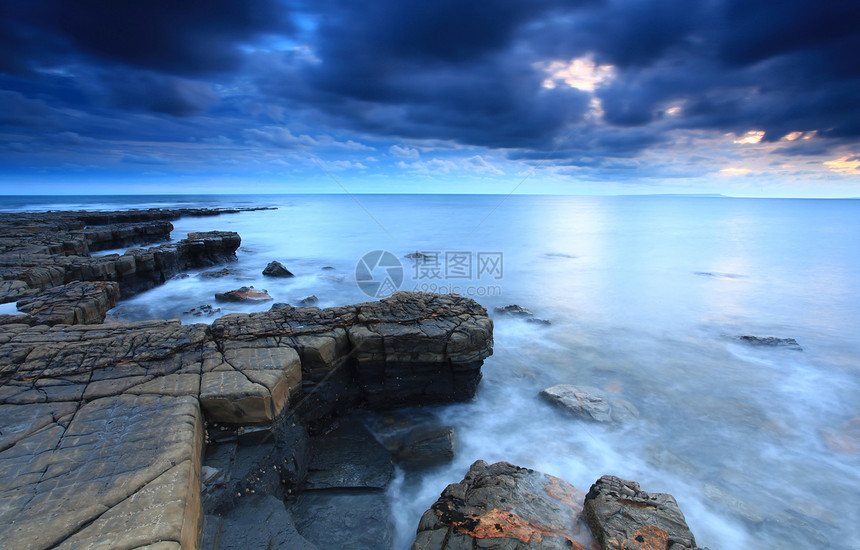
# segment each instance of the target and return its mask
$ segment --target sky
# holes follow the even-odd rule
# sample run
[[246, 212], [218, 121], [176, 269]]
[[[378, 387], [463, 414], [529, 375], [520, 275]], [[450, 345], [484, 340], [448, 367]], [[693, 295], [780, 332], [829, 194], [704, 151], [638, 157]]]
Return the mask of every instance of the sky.
[[543, 193], [568, 194], [718, 193], [736, 196], [860, 197], [860, 3], [855, 0], [371, 0], [123, 0], [0, 0], [0, 194], [251, 193]]

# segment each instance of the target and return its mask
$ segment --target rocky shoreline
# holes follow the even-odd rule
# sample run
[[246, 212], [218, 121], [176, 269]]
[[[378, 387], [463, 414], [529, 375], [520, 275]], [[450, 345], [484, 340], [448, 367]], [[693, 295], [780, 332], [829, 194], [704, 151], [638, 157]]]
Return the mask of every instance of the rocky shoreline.
[[[122, 298], [147, 290], [186, 270], [232, 261], [242, 239], [233, 232], [193, 233], [181, 241], [165, 244], [178, 217], [238, 213], [246, 209], [156, 209], [124, 212], [59, 212], [0, 215], [0, 303], [16, 302], [18, 314], [0, 315], [0, 540], [14, 548], [370, 548], [390, 548], [393, 538], [384, 490], [392, 480], [394, 460], [408, 468], [452, 459], [454, 434], [443, 425], [379, 426], [354, 412], [470, 400], [476, 393], [484, 360], [492, 354], [493, 324], [485, 309], [472, 300], [453, 295], [400, 292], [382, 301], [324, 309], [277, 304], [262, 313], [224, 315], [209, 325], [162, 321], [103, 324], [106, 312]], [[671, 496], [643, 493], [635, 483], [604, 476], [584, 495], [560, 479], [504, 463], [491, 465], [478, 461], [461, 483], [449, 486], [422, 519], [413, 548], [695, 548], [695, 542]], [[94, 257], [91, 252], [141, 244], [157, 245]]]

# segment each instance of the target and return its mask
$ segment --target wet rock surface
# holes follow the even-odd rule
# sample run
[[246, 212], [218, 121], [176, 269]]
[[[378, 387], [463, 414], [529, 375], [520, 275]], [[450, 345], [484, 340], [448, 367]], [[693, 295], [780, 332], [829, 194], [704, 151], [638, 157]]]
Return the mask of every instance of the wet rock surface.
[[215, 293], [215, 299], [219, 301], [232, 302], [262, 302], [274, 300], [273, 299], [266, 290], [257, 290], [253, 286], [249, 287], [243, 287], [223, 293]]
[[609, 399], [602, 390], [588, 386], [578, 386], [567, 384], [559, 384], [543, 390], [540, 394], [542, 398], [572, 415], [587, 420], [599, 422], [625, 424], [633, 421], [639, 416], [639, 412], [634, 405], [624, 399]]
[[663, 493], [649, 493], [641, 491], [638, 483], [613, 476], [602, 476], [591, 488], [585, 499], [585, 513], [589, 527], [604, 550], [650, 550], [659, 548], [669, 550], [696, 549], [695, 539], [687, 525], [683, 514], [673, 496]]
[[737, 338], [740, 342], [753, 346], [774, 347], [780, 347], [802, 352], [803, 349], [794, 338], [763, 337], [748, 335], [744, 335]]
[[358, 419], [348, 417], [338, 422], [334, 429], [312, 440], [311, 447], [311, 457], [303, 489], [384, 489], [392, 479], [394, 471], [390, 453], [380, 444]]
[[283, 501], [275, 497], [253, 495], [248, 497], [241, 507], [235, 508], [223, 517], [211, 516], [207, 517], [207, 531], [205, 532], [203, 548], [211, 550], [243, 550], [266, 549], [317, 550], [316, 546], [303, 537], [296, 528], [293, 516], [286, 508]]
[[525, 308], [515, 304], [512, 304], [507, 306], [501, 307], [495, 307], [494, 312], [498, 315], [502, 316], [525, 317], [533, 317], [533, 312]]
[[294, 274], [287, 269], [284, 265], [277, 261], [272, 261], [266, 266], [262, 272], [264, 276], [285, 278], [294, 277]]
[[421, 519], [412, 550], [492, 548], [524, 549], [529, 548], [569, 548], [592, 549], [593, 540], [582, 517], [584, 494], [563, 480], [543, 473], [502, 462], [490, 465], [483, 461], [476, 461], [462, 481], [448, 486]]

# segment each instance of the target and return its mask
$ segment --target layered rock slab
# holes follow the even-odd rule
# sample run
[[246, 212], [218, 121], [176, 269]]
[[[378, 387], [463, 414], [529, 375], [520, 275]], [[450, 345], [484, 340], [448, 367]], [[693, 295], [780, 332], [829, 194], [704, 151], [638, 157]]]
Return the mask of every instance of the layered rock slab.
[[[0, 539], [11, 548], [134, 548], [162, 541], [172, 541], [189, 548], [196, 547], [199, 527], [199, 491], [200, 455], [203, 443], [202, 420], [195, 398], [123, 395], [93, 401], [41, 428], [36, 425], [0, 454]], [[60, 415], [68, 409], [59, 406]], [[32, 406], [13, 406], [28, 409]]]
[[[278, 308], [259, 314], [226, 316], [211, 326], [164, 321], [88, 326], [6, 324], [0, 332], [0, 503], [0, 537], [21, 548], [135, 548], [149, 546], [196, 548], [200, 518], [199, 485], [203, 419], [236, 424], [270, 422], [291, 406], [304, 381], [310, 391], [335, 377], [344, 384], [336, 390], [372, 404], [360, 384], [378, 376], [381, 389], [393, 395], [375, 403], [397, 402], [397, 390], [412, 387], [407, 396], [416, 403], [446, 395], [471, 397], [480, 377], [480, 362], [492, 352], [492, 328], [485, 311], [473, 301], [458, 297], [400, 293], [382, 304], [367, 304], [322, 310], [315, 308]], [[465, 388], [448, 387], [440, 394], [421, 391], [427, 372], [438, 372], [445, 384], [457, 383], [457, 369], [472, 369]], [[277, 473], [281, 483], [292, 474], [285, 469]], [[369, 339], [373, 353], [361, 356]], [[378, 374], [361, 373], [361, 368], [375, 368]], [[306, 510], [323, 504], [310, 499]], [[414, 333], [416, 328], [426, 335], [425, 343]], [[386, 375], [399, 383], [386, 385]]]
[[562, 479], [504, 462], [489, 464], [479, 460], [474, 463], [462, 481], [448, 486], [440, 497], [422, 517], [412, 550], [445, 550], [483, 548], [525, 549], [552, 548], [571, 548], [583, 550], [592, 548], [593, 540], [582, 518], [582, 493]]

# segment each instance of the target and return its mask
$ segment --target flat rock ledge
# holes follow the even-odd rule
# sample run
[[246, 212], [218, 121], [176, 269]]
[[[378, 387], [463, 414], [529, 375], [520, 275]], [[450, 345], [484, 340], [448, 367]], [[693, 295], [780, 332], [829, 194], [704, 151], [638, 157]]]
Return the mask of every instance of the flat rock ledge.
[[[211, 266], [236, 259], [235, 253], [242, 241], [237, 233], [218, 231], [191, 233], [185, 239], [148, 248], [130, 248], [122, 254], [91, 255], [92, 252], [144, 244], [153, 244], [169, 240], [173, 225], [168, 221], [184, 216], [204, 216], [238, 212], [243, 210], [183, 209], [166, 210], [153, 209], [117, 212], [0, 213], [0, 303], [19, 302], [18, 309], [26, 316], [33, 308], [39, 312], [51, 310], [57, 312], [28, 319], [9, 319], [16, 316], [0, 316], [0, 324], [23, 322], [28, 324], [85, 323], [98, 322], [121, 294], [125, 298], [154, 287], [188, 269]], [[97, 285], [79, 286], [83, 282], [114, 283], [119, 289], [106, 289]], [[39, 304], [26, 309], [20, 300], [36, 300]], [[71, 288], [63, 288], [70, 284], [79, 284]]]
[[458, 296], [400, 292], [383, 301], [329, 309], [278, 307], [262, 313], [226, 315], [210, 325], [159, 321], [104, 325], [47, 325], [5, 324], [0, 331], [0, 538], [9, 548], [198, 548], [202, 518], [200, 492], [201, 464], [206, 424], [260, 425], [292, 415], [302, 422], [321, 421], [340, 410], [359, 405], [375, 408], [469, 399], [477, 389], [482, 361], [492, 353], [492, 323], [478, 303]]
[[504, 462], [492, 464], [479, 460], [474, 463], [462, 481], [448, 486], [437, 501], [422, 516], [412, 550], [450, 550], [492, 548], [516, 550], [534, 549], [627, 550], [697, 550], [695, 541], [675, 500], [671, 495], [641, 491], [637, 483], [610, 476], [602, 476], [586, 495], [562, 479]]

